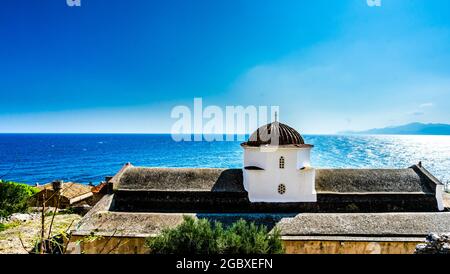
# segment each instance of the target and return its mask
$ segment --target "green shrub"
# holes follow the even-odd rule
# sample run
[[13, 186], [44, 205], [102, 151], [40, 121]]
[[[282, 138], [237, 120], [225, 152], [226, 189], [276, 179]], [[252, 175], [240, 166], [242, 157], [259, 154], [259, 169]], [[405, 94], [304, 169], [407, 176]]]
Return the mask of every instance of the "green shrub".
[[283, 248], [279, 231], [275, 229], [273, 233], [269, 234], [265, 226], [257, 226], [253, 223], [248, 223], [244, 220], [240, 220], [232, 225], [226, 233], [226, 254], [276, 254], [283, 253]]
[[0, 232], [5, 231], [5, 230], [19, 226], [21, 223], [17, 221], [16, 222], [4, 223], [0, 223]]
[[216, 222], [212, 223], [206, 219], [196, 220], [191, 217], [185, 217], [182, 224], [175, 228], [163, 230], [159, 236], [147, 238], [146, 244], [150, 249], [152, 253], [159, 254], [276, 254], [283, 253], [283, 249], [279, 232], [276, 230], [272, 233], [268, 233], [266, 226], [258, 226], [253, 223], [248, 223], [242, 219], [225, 229], [220, 222]]
[[4, 217], [8, 216], [13, 213], [22, 212], [26, 212], [28, 207], [27, 203], [29, 198], [34, 194], [38, 192], [37, 188], [28, 185], [12, 182], [6, 182], [0, 181], [0, 217]]

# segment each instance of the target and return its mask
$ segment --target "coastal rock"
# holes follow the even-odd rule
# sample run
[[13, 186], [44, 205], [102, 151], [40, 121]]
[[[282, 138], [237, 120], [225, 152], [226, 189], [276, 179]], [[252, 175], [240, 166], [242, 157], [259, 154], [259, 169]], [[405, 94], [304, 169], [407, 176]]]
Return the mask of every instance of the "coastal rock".
[[450, 233], [443, 234], [439, 235], [434, 233], [428, 235], [426, 239], [426, 243], [421, 244], [417, 245], [415, 253], [418, 254], [450, 254]]

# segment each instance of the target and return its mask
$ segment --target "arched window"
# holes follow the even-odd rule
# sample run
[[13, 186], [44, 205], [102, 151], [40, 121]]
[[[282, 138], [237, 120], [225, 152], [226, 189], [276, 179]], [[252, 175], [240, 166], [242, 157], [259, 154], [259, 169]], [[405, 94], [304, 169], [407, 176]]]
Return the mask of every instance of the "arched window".
[[279, 167], [280, 169], [284, 169], [285, 167], [285, 160], [283, 156], [281, 158], [280, 156], [279, 163]]

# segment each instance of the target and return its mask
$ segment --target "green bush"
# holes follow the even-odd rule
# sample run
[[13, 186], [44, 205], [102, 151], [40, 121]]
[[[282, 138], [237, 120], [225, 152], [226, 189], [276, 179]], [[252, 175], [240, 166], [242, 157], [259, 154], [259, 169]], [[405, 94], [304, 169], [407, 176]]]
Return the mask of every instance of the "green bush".
[[16, 221], [17, 222], [4, 223], [0, 223], [0, 232], [4, 231], [8, 229], [16, 227], [20, 225], [20, 222]]
[[22, 212], [26, 212], [28, 207], [27, 203], [29, 198], [34, 194], [38, 192], [37, 188], [28, 185], [12, 182], [6, 182], [0, 181], [0, 217], [4, 217], [8, 216], [13, 213]]
[[159, 254], [276, 254], [283, 253], [283, 249], [279, 232], [276, 230], [272, 233], [268, 233], [266, 226], [258, 226], [253, 223], [248, 223], [242, 219], [225, 229], [220, 222], [216, 222], [212, 223], [205, 219], [197, 220], [185, 216], [182, 224], [173, 229], [165, 229], [158, 237], [151, 237], [147, 239], [146, 244], [150, 249], [152, 253]]
[[227, 238], [226, 254], [278, 254], [283, 253], [283, 248], [279, 231], [275, 229], [273, 233], [269, 234], [265, 226], [257, 226], [253, 223], [248, 223], [244, 220], [240, 220], [232, 225], [226, 234]]

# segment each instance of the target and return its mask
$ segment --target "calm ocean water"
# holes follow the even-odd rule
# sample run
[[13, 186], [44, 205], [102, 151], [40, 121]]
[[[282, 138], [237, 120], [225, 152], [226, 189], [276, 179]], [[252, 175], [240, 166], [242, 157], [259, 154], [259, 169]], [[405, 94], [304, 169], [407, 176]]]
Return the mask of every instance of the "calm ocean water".
[[[240, 146], [241, 141], [229, 142], [174, 142], [170, 135], [95, 134], [0, 134], [0, 177], [4, 180], [11, 180], [33, 184], [37, 182], [44, 183], [57, 179], [85, 183], [102, 181], [105, 176], [114, 175], [124, 163], [130, 162], [135, 165], [155, 167], [198, 167], [241, 168], [243, 152]], [[316, 145], [312, 153], [312, 164], [317, 167], [355, 168], [405, 168], [420, 161], [439, 179], [450, 179], [450, 136], [339, 136], [305, 135], [306, 142]]]

